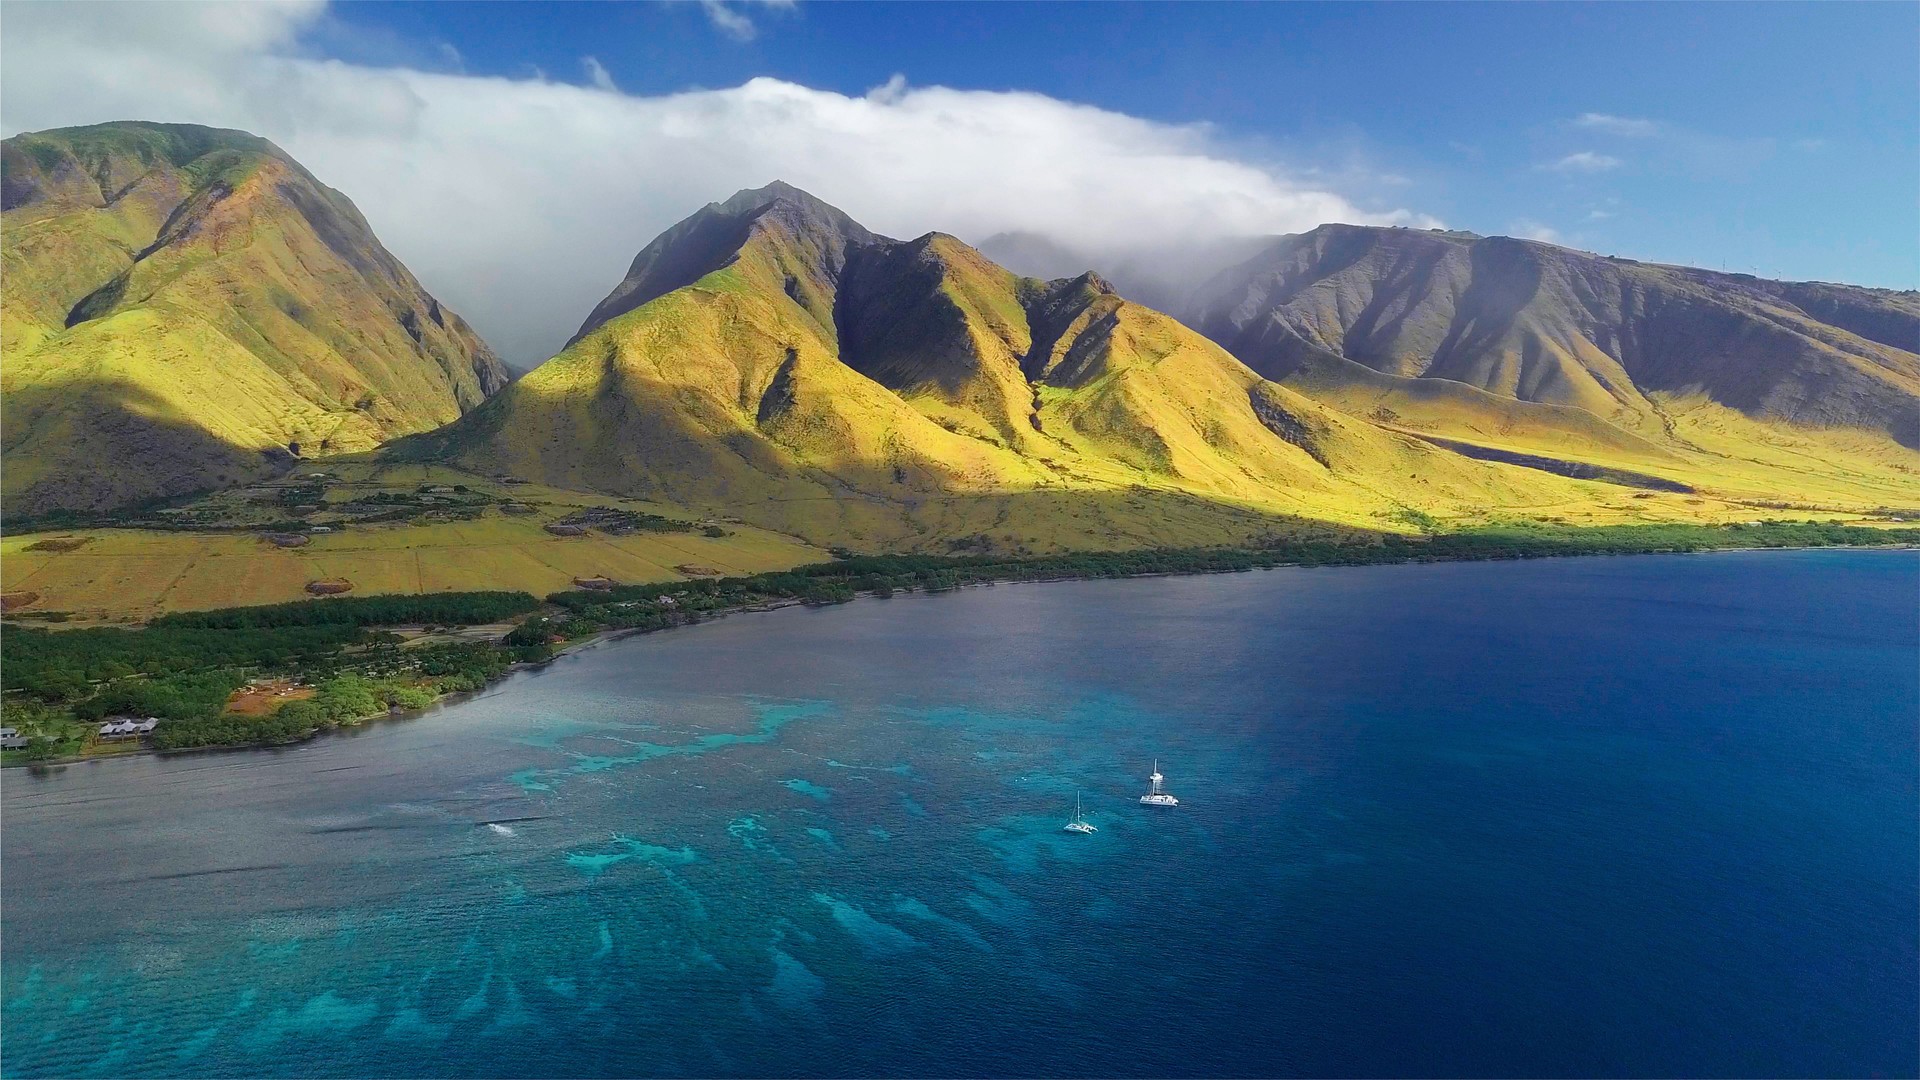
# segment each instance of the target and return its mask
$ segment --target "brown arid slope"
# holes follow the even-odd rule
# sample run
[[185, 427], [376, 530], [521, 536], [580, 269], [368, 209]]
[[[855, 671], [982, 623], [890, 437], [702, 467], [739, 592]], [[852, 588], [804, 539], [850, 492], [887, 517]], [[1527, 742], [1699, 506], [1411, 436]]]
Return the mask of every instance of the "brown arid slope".
[[507, 382], [501, 363], [463, 320], [440, 305], [378, 241], [357, 210], [271, 143], [245, 133], [184, 125], [120, 123], [19, 135], [0, 144], [0, 390], [4, 390], [4, 502], [9, 515], [104, 508], [249, 480], [308, 456], [368, 449], [396, 435], [428, 430], [461, 416]]
[[1388, 228], [1333, 225], [1277, 240], [1261, 254], [1212, 278], [1185, 301], [1183, 317], [1263, 375], [1334, 405], [1407, 430], [1595, 462], [1638, 462], [1705, 488], [1753, 498], [1914, 502], [1920, 443], [1920, 294], [1816, 283], [1790, 283], [1598, 256], [1534, 241]]
[[[1708, 517], [1728, 506], [1626, 468], [1588, 479], [1462, 453], [1422, 432], [1277, 383], [1171, 317], [1125, 300], [1093, 273], [1046, 282], [1014, 275], [954, 238], [937, 233], [902, 242], [876, 236], [805, 192], [776, 184], [708, 206], [652, 242], [566, 350], [448, 429], [396, 444], [394, 457], [454, 460], [473, 468], [731, 514], [823, 544], [933, 548], [1099, 547], [1243, 541], [1300, 518], [1393, 528], [1431, 517], [1471, 522], [1519, 512], [1576, 521]], [[1662, 448], [1571, 406], [1534, 405], [1656, 461], [1671, 461]]]

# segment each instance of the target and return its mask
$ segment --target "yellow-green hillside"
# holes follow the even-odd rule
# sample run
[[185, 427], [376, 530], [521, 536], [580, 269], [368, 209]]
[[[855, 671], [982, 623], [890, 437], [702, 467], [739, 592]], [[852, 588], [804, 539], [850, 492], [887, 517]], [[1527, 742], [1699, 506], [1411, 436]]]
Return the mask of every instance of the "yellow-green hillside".
[[[349, 587], [352, 595], [510, 589], [542, 595], [598, 578], [628, 584], [715, 574], [745, 575], [828, 559], [827, 553], [782, 536], [733, 522], [705, 531], [683, 516], [680, 529], [556, 531], [548, 527], [586, 510], [624, 510], [674, 517], [676, 509], [524, 484], [509, 484], [438, 466], [372, 463], [357, 458], [328, 463], [321, 506], [306, 520], [327, 530], [287, 534], [275, 530], [202, 532], [119, 528], [27, 533], [0, 538], [0, 580], [9, 613], [28, 618], [51, 611], [66, 614], [60, 625], [143, 620], [165, 612], [309, 599], [314, 582]], [[399, 501], [423, 490], [445, 490], [459, 484], [461, 498], [488, 503], [476, 513], [438, 508], [401, 520], [349, 522], [342, 505], [370, 498]], [[189, 501], [180, 509], [153, 516], [155, 525], [189, 514], [241, 519], [253, 494], [288, 491], [311, 483], [295, 476]]]
[[[935, 233], [906, 243], [876, 237], [806, 194], [778, 185], [710, 206], [651, 244], [569, 347], [458, 424], [396, 446], [396, 456], [450, 459], [560, 487], [599, 490], [727, 513], [822, 544], [941, 548], [958, 543], [1013, 549], [1243, 541], [1301, 517], [1392, 528], [1430, 516], [1468, 522], [1523, 516], [1571, 520], [1674, 520], [1737, 512], [1732, 503], [1645, 481], [1651, 470], [1623, 470], [1600, 482], [1463, 455], [1410, 428], [1272, 382], [1173, 318], [1126, 301], [1094, 275], [1049, 282], [1017, 277], [953, 238]], [[1597, 441], [1663, 461], [1661, 450], [1565, 407], [1562, 426], [1588, 423]]]
[[19, 135], [0, 144], [0, 340], [5, 466], [2, 496], [11, 515], [104, 507], [243, 481], [307, 455], [365, 450], [399, 434], [428, 430], [457, 417], [506, 383], [500, 362], [460, 318], [440, 305], [377, 240], [348, 199], [323, 185], [271, 143], [243, 133], [182, 125], [123, 123]]

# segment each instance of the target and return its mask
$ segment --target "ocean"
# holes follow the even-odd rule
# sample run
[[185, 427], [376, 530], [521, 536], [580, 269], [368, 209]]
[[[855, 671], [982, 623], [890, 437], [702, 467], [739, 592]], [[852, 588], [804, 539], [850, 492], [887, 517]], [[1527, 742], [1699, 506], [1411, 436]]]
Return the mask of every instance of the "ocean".
[[[598, 645], [430, 713], [288, 748], [90, 763], [0, 776], [0, 1072], [33, 1076], [642, 1076], [1915, 1075], [1920, 1061], [1920, 557], [1909, 552], [1812, 551], [1285, 570], [1214, 576], [993, 587], [755, 614]], [[1137, 802], [1156, 763], [1181, 805], [1161, 811]], [[1064, 833], [1077, 794], [1097, 834]]]

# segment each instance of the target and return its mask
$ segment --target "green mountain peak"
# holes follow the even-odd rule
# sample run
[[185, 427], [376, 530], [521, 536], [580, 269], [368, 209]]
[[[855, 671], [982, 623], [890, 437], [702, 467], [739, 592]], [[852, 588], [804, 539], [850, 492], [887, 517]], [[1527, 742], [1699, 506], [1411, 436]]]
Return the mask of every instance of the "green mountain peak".
[[368, 449], [395, 435], [426, 430], [453, 419], [505, 384], [506, 373], [488, 347], [381, 246], [357, 208], [268, 141], [243, 132], [186, 125], [126, 122], [24, 134], [0, 143], [0, 261], [0, 348], [4, 348], [5, 497], [11, 513], [99, 508], [245, 481], [284, 467], [297, 456]]

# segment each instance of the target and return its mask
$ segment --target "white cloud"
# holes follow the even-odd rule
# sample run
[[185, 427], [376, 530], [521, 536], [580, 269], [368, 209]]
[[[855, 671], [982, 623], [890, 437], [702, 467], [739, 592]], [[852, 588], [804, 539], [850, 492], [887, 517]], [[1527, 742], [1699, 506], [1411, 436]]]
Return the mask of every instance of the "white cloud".
[[1622, 166], [1622, 161], [1615, 157], [1590, 151], [1580, 151], [1541, 165], [1540, 169], [1562, 172], [1597, 172], [1610, 170]]
[[[1771, 137], [1730, 137], [1689, 129], [1669, 122], [1588, 112], [1573, 119], [1570, 125], [1601, 134], [1641, 140], [1646, 149], [1635, 155], [1637, 165], [1645, 169], [1679, 171], [1702, 179], [1749, 175], [1775, 155], [1779, 141]], [[1570, 161], [1583, 155], [1575, 154], [1562, 161]]]
[[1510, 223], [1507, 230], [1512, 236], [1549, 243], [1560, 243], [1562, 239], [1559, 231], [1545, 224], [1528, 219], [1521, 219]]
[[618, 89], [608, 71], [600, 61], [594, 56], [586, 56], [582, 58], [582, 63], [588, 77], [590, 85], [599, 90], [617, 93]]
[[767, 10], [791, 11], [795, 9], [797, 0], [698, 0], [700, 6], [711, 24], [723, 34], [737, 41], [746, 42], [755, 39], [758, 34], [758, 25], [741, 9], [752, 8]]
[[1340, 193], [1341, 187], [1235, 154], [1207, 126], [1166, 124], [1034, 94], [886, 84], [878, 94], [855, 98], [764, 77], [730, 88], [644, 97], [550, 81], [366, 66], [300, 57], [298, 37], [325, 14], [314, 3], [177, 6], [10, 3], [0, 58], [0, 127], [4, 133], [133, 117], [244, 128], [271, 138], [360, 206], [386, 245], [510, 359], [525, 362], [548, 356], [621, 276], [634, 253], [658, 232], [706, 203], [778, 178], [810, 190], [882, 233], [908, 238], [935, 229], [978, 240], [1005, 231], [1041, 232], [1088, 253], [1237, 235], [1302, 231], [1324, 222], [1432, 224], [1407, 211], [1368, 212]]
[[757, 35], [757, 29], [751, 19], [732, 8], [722, 0], [700, 0], [701, 6], [712, 25], [726, 35], [740, 41], [749, 41]]
[[895, 104], [904, 97], [908, 86], [905, 74], [896, 72], [884, 84], [871, 88], [865, 95], [866, 100], [882, 104]]
[[1639, 138], [1652, 137], [1661, 131], [1660, 125], [1648, 119], [1622, 117], [1596, 112], [1587, 112], [1573, 120], [1575, 126], [1621, 136]]

